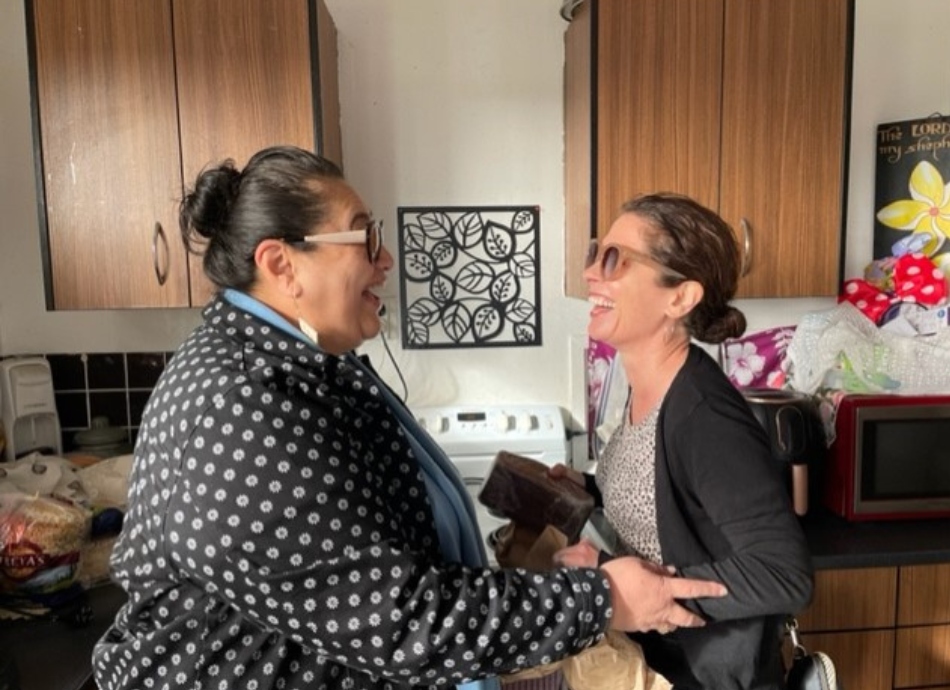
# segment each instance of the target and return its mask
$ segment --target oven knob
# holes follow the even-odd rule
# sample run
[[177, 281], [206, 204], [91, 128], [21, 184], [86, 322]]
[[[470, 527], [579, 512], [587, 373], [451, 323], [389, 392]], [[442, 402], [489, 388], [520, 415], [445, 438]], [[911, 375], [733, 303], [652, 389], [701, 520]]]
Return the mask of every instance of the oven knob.
[[527, 413], [523, 413], [518, 416], [517, 427], [519, 431], [526, 432], [536, 428], [537, 424], [536, 423], [537, 421], [535, 416]]
[[494, 422], [496, 429], [500, 432], [507, 432], [511, 427], [511, 420], [510, 416], [504, 413], [499, 413], [495, 418]]
[[440, 434], [447, 430], [447, 419], [445, 416], [437, 414], [431, 418], [420, 417], [418, 421], [421, 427], [433, 435]]

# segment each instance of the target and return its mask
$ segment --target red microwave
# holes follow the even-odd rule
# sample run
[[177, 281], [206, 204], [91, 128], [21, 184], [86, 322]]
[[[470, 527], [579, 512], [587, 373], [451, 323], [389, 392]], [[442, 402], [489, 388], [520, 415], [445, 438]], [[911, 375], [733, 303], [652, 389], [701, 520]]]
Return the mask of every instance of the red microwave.
[[874, 520], [915, 519], [950, 516], [950, 395], [918, 396], [888, 395], [845, 395], [840, 402], [835, 417], [835, 437], [829, 449], [821, 480], [823, 504], [834, 512], [852, 521]]

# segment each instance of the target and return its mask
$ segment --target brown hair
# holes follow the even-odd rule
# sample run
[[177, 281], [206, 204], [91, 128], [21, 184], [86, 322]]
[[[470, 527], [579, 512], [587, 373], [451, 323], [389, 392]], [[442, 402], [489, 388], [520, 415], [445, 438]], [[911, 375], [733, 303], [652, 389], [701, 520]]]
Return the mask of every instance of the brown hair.
[[[717, 344], [728, 338], [740, 336], [746, 329], [746, 321], [742, 312], [729, 304], [736, 292], [740, 268], [740, 251], [732, 228], [717, 214], [689, 197], [671, 193], [656, 193], [633, 198], [622, 206], [622, 212], [634, 214], [648, 220], [653, 231], [647, 238], [650, 254], [659, 263], [701, 284], [704, 290], [703, 298], [683, 320], [690, 336], [702, 342]], [[671, 286], [680, 283], [684, 279], [661, 273], [660, 281]]]

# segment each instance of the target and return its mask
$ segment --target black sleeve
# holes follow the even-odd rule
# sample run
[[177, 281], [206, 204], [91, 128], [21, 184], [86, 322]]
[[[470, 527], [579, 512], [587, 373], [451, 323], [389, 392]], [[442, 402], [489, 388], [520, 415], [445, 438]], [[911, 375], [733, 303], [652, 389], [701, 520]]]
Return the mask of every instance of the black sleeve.
[[686, 499], [707, 519], [706, 527], [727, 543], [728, 556], [710, 562], [692, 563], [678, 569], [684, 577], [721, 581], [730, 592], [725, 598], [696, 600], [695, 607], [713, 621], [800, 611], [810, 602], [813, 582], [810, 554], [800, 525], [792, 510], [788, 493], [782, 480], [781, 469], [772, 457], [766, 440], [739, 406], [710, 404], [706, 400], [692, 411], [670, 442], [681, 475], [674, 480]]

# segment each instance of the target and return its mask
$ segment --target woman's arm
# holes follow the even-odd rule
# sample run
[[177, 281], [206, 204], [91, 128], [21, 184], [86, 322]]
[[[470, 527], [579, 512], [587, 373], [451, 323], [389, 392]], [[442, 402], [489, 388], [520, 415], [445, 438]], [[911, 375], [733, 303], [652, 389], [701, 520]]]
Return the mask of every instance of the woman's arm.
[[[260, 392], [249, 387], [246, 399], [238, 392], [203, 414], [183, 455], [180, 476], [170, 496], [164, 525], [169, 560], [180, 575], [236, 609], [259, 627], [286, 635], [310, 650], [353, 669], [409, 685], [448, 683], [545, 664], [583, 649], [602, 638], [612, 617], [610, 584], [605, 574], [593, 569], [565, 569], [543, 574], [514, 570], [475, 569], [441, 562], [424, 485], [417, 467], [389, 443], [376, 442], [372, 426], [357, 434], [307, 423], [276, 428], [271, 415], [245, 415], [241, 429], [233, 428], [228, 412], [235, 405], [253, 406]], [[270, 390], [274, 405], [298, 404]], [[335, 418], [331, 410], [307, 418]]]
[[812, 594], [813, 574], [809, 551], [780, 474], [782, 468], [772, 457], [769, 447], [754, 418], [748, 418], [743, 409], [724, 406], [714, 407], [704, 401], [668, 437], [671, 467], [679, 468], [672, 480], [680, 484], [678, 491], [688, 509], [706, 516], [712, 529], [726, 542], [730, 556], [707, 563], [674, 564], [682, 575], [693, 578], [712, 579], [722, 582], [729, 590], [728, 597], [697, 602], [694, 608], [714, 621], [795, 612], [807, 606]]

